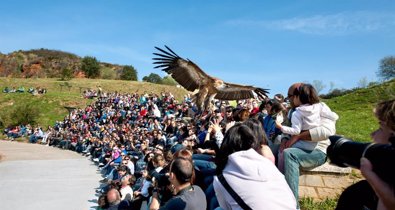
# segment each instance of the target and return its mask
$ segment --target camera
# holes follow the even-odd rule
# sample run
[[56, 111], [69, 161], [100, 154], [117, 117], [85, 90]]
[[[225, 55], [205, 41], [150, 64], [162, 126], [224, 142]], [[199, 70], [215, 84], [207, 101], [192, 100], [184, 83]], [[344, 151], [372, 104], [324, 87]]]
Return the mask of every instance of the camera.
[[360, 168], [360, 161], [361, 157], [364, 157], [371, 161], [373, 167], [373, 171], [384, 181], [390, 184], [395, 184], [395, 170], [392, 169], [395, 164], [395, 146], [391, 144], [360, 143], [345, 138], [341, 136], [330, 136], [331, 145], [327, 149], [327, 155], [331, 163], [341, 167], [345, 167], [349, 166], [355, 168]]

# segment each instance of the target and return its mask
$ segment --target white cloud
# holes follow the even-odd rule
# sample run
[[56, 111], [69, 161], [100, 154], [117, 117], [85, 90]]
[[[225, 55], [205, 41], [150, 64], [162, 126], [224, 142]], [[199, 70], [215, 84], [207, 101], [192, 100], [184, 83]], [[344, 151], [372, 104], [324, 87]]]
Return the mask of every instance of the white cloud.
[[257, 21], [249, 20], [233, 20], [228, 22], [228, 24], [239, 26], [247, 26], [263, 28], [273, 30], [279, 30], [294, 31], [302, 33], [324, 35], [322, 34], [341, 35], [353, 33], [368, 32], [386, 29], [392, 30], [395, 25], [395, 14], [389, 13], [377, 13], [361, 11], [359, 12], [348, 12], [326, 15], [317, 15], [309, 17], [296, 17], [288, 19], [272, 20], [261, 20]]

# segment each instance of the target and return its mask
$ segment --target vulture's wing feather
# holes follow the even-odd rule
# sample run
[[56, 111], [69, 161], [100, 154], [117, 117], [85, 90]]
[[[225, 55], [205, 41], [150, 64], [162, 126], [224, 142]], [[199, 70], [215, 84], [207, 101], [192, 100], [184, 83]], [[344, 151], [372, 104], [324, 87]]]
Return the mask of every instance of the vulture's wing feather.
[[154, 68], [160, 68], [164, 71], [171, 75], [176, 81], [186, 89], [190, 91], [193, 91], [198, 88], [202, 85], [204, 85], [207, 80], [213, 81], [213, 78], [208, 75], [195, 64], [191, 61], [183, 59], [166, 46], [165, 46], [168, 51], [164, 50], [160, 48], [154, 47], [162, 53], [152, 53], [158, 57], [153, 58], [155, 66]]
[[268, 89], [256, 88], [258, 87], [251, 86], [247, 86], [236, 84], [229, 83], [225, 83], [225, 87], [219, 90], [215, 98], [217, 99], [224, 100], [239, 100], [243, 99], [254, 98], [258, 96], [263, 98], [267, 98]]

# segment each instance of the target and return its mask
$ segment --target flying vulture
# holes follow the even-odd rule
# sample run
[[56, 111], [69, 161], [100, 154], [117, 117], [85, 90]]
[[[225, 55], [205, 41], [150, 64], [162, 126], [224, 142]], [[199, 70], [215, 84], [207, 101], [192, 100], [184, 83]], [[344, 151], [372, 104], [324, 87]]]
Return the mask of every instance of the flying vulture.
[[182, 86], [189, 91], [199, 90], [195, 95], [195, 103], [200, 111], [209, 111], [214, 98], [222, 100], [238, 100], [259, 97], [266, 98], [268, 93], [266, 89], [229, 83], [223, 81], [217, 78], [212, 77], [207, 74], [194, 63], [188, 59], [184, 59], [179, 56], [168, 47], [165, 46], [167, 50], [155, 47], [160, 53], [152, 53], [158, 57], [153, 58], [155, 66], [155, 68], [160, 68], [171, 76]]

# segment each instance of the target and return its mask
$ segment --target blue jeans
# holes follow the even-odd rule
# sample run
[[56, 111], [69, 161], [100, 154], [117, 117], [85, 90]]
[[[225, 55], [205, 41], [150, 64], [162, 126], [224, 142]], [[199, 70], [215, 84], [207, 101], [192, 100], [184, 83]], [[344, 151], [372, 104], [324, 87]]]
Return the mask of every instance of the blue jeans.
[[283, 151], [284, 159], [284, 174], [285, 178], [297, 201], [298, 207], [299, 209], [299, 201], [298, 203], [299, 196], [298, 191], [299, 183], [300, 167], [305, 169], [309, 169], [320, 166], [326, 162], [326, 154], [321, 151], [317, 149], [310, 152], [307, 152], [298, 148], [288, 148]]

